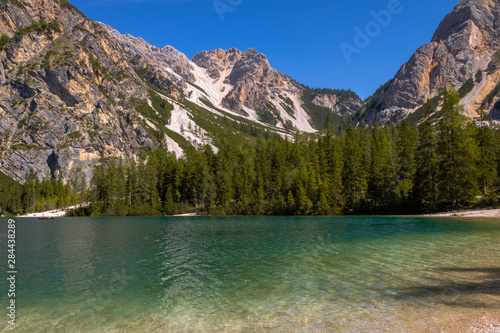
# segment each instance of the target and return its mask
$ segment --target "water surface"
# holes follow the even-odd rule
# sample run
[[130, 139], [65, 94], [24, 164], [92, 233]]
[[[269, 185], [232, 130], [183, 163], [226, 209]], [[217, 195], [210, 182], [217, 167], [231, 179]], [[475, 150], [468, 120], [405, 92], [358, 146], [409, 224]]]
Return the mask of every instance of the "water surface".
[[[17, 218], [17, 253], [18, 261], [17, 326], [12, 330], [5, 319], [0, 322], [0, 330], [19, 332], [356, 332], [419, 332], [486, 315], [500, 314], [500, 220], [477, 219], [375, 217], [304, 218], [268, 217], [164, 217], [159, 218], [63, 218], [52, 221]], [[7, 283], [3, 282], [0, 298], [3, 309], [7, 306]], [[2, 241], [1, 258], [6, 258], [6, 244]]]

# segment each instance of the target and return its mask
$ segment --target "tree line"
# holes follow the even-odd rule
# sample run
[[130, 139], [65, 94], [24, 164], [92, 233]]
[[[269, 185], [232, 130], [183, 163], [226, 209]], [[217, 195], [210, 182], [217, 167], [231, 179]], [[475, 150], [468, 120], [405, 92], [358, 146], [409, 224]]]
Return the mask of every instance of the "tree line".
[[411, 127], [404, 121], [397, 125], [382, 127], [378, 125], [350, 127], [342, 135], [334, 135], [329, 123], [320, 137], [309, 137], [297, 132], [293, 140], [281, 139], [259, 139], [256, 144], [234, 145], [228, 142], [222, 142], [216, 155], [209, 146], [187, 152], [181, 159], [163, 149], [152, 151], [145, 160], [137, 163], [107, 159], [97, 166], [85, 199], [91, 205], [73, 214], [92, 215], [149, 215], [174, 214], [195, 211], [208, 214], [267, 215], [395, 214], [412, 213], [467, 206], [481, 201], [485, 205], [498, 203], [500, 192], [500, 144], [500, 130], [467, 120], [459, 104], [460, 96], [451, 89], [442, 93], [441, 112], [430, 115], [417, 127]]
[[[451, 89], [441, 94], [441, 110], [437, 113], [430, 112], [417, 128], [404, 121], [397, 125], [350, 126], [344, 133], [335, 135], [329, 120], [320, 136], [312, 136], [296, 132], [293, 139], [259, 138], [256, 143], [236, 144], [222, 140], [217, 155], [209, 146], [185, 151], [185, 155], [179, 158], [164, 149], [151, 150], [141, 161], [126, 161], [109, 158], [104, 159], [96, 166], [88, 186], [85, 179], [65, 185], [59, 180], [48, 178], [40, 182], [31, 174], [24, 185], [12, 186], [10, 211], [15, 212], [17, 207], [23, 212], [51, 207], [61, 207], [70, 203], [89, 202], [88, 206], [72, 211], [72, 215], [114, 216], [139, 215], [167, 215], [194, 212], [216, 215], [326, 215], [349, 214], [408, 214], [478, 205], [497, 205], [500, 192], [500, 129], [467, 119], [459, 105], [460, 96]], [[5, 207], [3, 197], [0, 191], [0, 207]]]
[[46, 211], [63, 208], [80, 202], [82, 193], [86, 192], [86, 180], [81, 178], [80, 182], [75, 181], [70, 183], [65, 183], [61, 177], [54, 177], [49, 174], [45, 176], [41, 181], [34, 171], [30, 170], [23, 185], [2, 173], [0, 173], [0, 215], [18, 215], [41, 211]]

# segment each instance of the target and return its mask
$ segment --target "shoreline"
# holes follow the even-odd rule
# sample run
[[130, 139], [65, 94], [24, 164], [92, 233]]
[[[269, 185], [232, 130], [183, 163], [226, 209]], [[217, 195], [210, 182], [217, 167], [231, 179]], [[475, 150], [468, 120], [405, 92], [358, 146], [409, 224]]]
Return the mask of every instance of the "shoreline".
[[480, 218], [500, 218], [500, 208], [489, 208], [487, 209], [481, 208], [477, 209], [467, 209], [444, 212], [419, 215], [425, 217], [460, 217], [471, 218], [475, 217]]
[[[391, 215], [394, 216], [403, 216], [426, 217], [452, 217], [475, 218], [500, 218], [500, 208], [478, 208], [476, 209], [463, 209], [443, 212], [423, 214], [417, 215]], [[18, 217], [62, 217], [66, 216], [67, 211], [72, 209], [79, 208], [88, 204], [80, 204], [74, 206], [63, 208], [65, 209], [60, 209], [42, 212], [32, 213], [15, 216]], [[197, 213], [186, 213], [188, 214], [169, 215], [167, 216], [178, 217], [192, 217], [201, 216]], [[357, 216], [355, 215], [337, 215], [331, 217], [353, 216]], [[364, 215], [358, 215], [361, 216], [366, 216]]]
[[15, 216], [18, 218], [29, 217], [50, 217], [48, 218], [55, 217], [62, 217], [66, 216], [68, 210], [70, 210], [80, 208], [85, 206], [89, 204], [80, 204], [72, 206], [61, 209], [52, 210], [43, 212], [32, 213]]

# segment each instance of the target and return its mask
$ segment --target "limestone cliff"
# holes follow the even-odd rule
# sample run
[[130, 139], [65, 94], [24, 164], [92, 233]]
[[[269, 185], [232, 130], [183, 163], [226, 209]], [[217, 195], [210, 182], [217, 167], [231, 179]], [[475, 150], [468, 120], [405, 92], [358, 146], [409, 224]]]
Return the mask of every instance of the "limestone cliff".
[[0, 54], [0, 168], [16, 179], [22, 180], [31, 168], [42, 176], [50, 174], [68, 179], [88, 173], [101, 156], [114, 156], [124, 158], [134, 158], [144, 148], [153, 147], [153, 142], [146, 132], [136, 111], [128, 104], [128, 98], [146, 99], [147, 91], [126, 59], [122, 48], [96, 23], [88, 19], [67, 1], [44, 0], [0, 1], [0, 33], [3, 37]]
[[[221, 101], [221, 106], [245, 116], [254, 114], [260, 121], [279, 126], [293, 126], [303, 131], [313, 132], [322, 123], [318, 118], [323, 120], [328, 112], [342, 116], [359, 110], [362, 106], [361, 100], [356, 95], [351, 101], [346, 103], [337, 96], [335, 92], [331, 91], [320, 96], [312, 93], [310, 89], [299, 84], [289, 77], [272, 68], [266, 56], [253, 49], [248, 49], [245, 53], [235, 49], [225, 50], [204, 51], [198, 54], [193, 58], [193, 62], [205, 69], [211, 78], [217, 82], [221, 82], [228, 86]], [[317, 115], [315, 105], [322, 108], [321, 115]]]
[[500, 6], [498, 0], [462, 0], [456, 6], [441, 22], [430, 43], [419, 48], [407, 63], [403, 65], [392, 81], [377, 97], [372, 109], [365, 116], [368, 121], [386, 122], [395, 118], [403, 118], [416, 110], [428, 100], [436, 95], [439, 90], [453, 87], [464, 95], [463, 103], [469, 116], [474, 117], [478, 115], [478, 110], [482, 108], [492, 113], [497, 98], [495, 89], [500, 81], [497, 66], [500, 59], [499, 49], [500, 45]]

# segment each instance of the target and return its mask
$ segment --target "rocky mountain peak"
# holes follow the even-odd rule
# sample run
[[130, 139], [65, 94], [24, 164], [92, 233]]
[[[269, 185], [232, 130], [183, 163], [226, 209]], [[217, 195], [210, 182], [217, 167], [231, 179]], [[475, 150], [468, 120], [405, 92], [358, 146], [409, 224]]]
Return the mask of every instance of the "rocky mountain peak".
[[441, 22], [432, 39], [432, 42], [438, 42], [456, 38], [457, 35], [463, 35], [463, 33], [472, 32], [473, 26], [483, 33], [488, 33], [488, 37], [492, 38], [496, 36], [496, 27], [497, 29], [496, 17], [498, 17], [498, 1], [492, 0], [461, 0], [456, 6]]
[[254, 49], [249, 49], [243, 54], [239, 60], [235, 63], [232, 71], [227, 80], [231, 84], [235, 84], [239, 81], [249, 78], [257, 81], [256, 82], [264, 83], [270, 79], [269, 75], [275, 76], [279, 76], [277, 71], [271, 68], [267, 58], [264, 54], [258, 52]]
[[243, 53], [235, 48], [232, 48], [228, 50], [224, 50], [220, 49], [209, 51], [203, 51], [199, 53], [194, 56], [192, 61], [199, 66], [207, 70], [207, 72], [212, 79], [216, 80], [220, 79], [223, 74], [230, 71], [233, 67], [236, 62], [242, 57]]
[[258, 54], [257, 50], [253, 48], [248, 48], [245, 53], [247, 54], [256, 55]]
[[374, 110], [368, 113], [366, 121], [388, 122], [396, 118], [400, 119], [412, 113], [436, 95], [438, 91], [452, 87], [461, 92], [468, 115], [472, 117], [477, 116], [477, 109], [483, 106], [484, 99], [495, 87], [499, 78], [491, 73], [491, 62], [495, 60], [495, 54], [500, 45], [500, 8], [498, 0], [462, 0], [455, 7], [441, 22], [430, 43], [419, 48], [407, 63], [403, 65], [395, 77], [377, 97]]
[[[166, 46], [161, 49], [148, 43], [142, 37], [135, 37], [129, 34], [122, 35], [116, 30], [102, 23], [99, 24], [112, 36], [112, 38], [119, 42], [127, 53], [132, 56], [140, 55], [150, 63], [161, 69], [169, 68], [173, 70], [173, 72], [189, 82], [194, 82], [194, 77], [191, 72], [193, 68], [188, 58], [182, 53], [170, 46]], [[175, 76], [163, 70], [162, 74], [173, 81], [178, 81]]]

